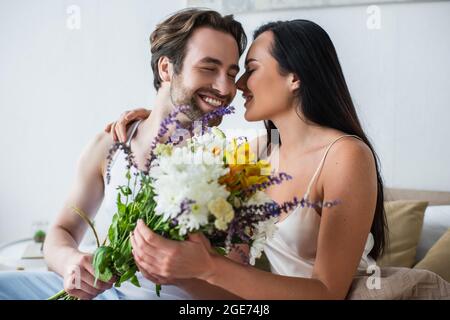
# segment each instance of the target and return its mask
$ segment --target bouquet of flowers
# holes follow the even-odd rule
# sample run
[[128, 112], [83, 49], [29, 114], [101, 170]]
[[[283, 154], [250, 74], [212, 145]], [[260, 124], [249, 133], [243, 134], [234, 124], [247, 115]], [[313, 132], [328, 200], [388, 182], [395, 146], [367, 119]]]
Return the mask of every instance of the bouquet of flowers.
[[[113, 217], [108, 234], [108, 240], [94, 252], [93, 264], [96, 280], [109, 281], [113, 276], [117, 277], [116, 288], [127, 280], [140, 287], [136, 274], [138, 270], [131, 251], [130, 234], [134, 229], [138, 220], [142, 219], [151, 230], [167, 238], [182, 241], [192, 232], [204, 232], [218, 252], [225, 255], [238, 244], [249, 244], [250, 250], [249, 263], [253, 265], [256, 259], [260, 257], [267, 239], [272, 236], [276, 228], [275, 222], [280, 213], [289, 211], [296, 206], [314, 205], [298, 199], [280, 205], [271, 200], [263, 191], [270, 186], [292, 178], [285, 173], [273, 174], [267, 161], [257, 160], [245, 138], [234, 139], [227, 141], [225, 134], [216, 127], [209, 128], [206, 124], [215, 117], [222, 116], [233, 112], [233, 107], [224, 107], [206, 114], [201, 121], [201, 131], [196, 133], [193, 127], [188, 130], [191, 135], [187, 140], [180, 136], [176, 139], [170, 138], [166, 142], [161, 141], [173, 124], [179, 130], [184, 130], [175, 116], [186, 107], [180, 107], [170, 114], [163, 122], [156, 138], [152, 145], [146, 171], [137, 171], [133, 175], [130, 169], [135, 166], [131, 150], [124, 144], [116, 144], [110, 153], [110, 161], [115, 151], [120, 147], [127, 155], [128, 165], [126, 173], [127, 184], [118, 187], [117, 202], [117, 211]], [[63, 291], [51, 298], [54, 299], [74, 299]], [[77, 210], [80, 215], [93, 227], [83, 213]], [[161, 286], [156, 284], [156, 291], [159, 296]]]

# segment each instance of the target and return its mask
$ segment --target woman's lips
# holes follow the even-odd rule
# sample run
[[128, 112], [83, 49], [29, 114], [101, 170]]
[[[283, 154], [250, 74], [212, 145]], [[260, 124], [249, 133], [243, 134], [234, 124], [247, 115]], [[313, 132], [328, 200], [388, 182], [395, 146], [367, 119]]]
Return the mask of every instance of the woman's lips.
[[244, 106], [247, 107], [249, 103], [253, 100], [253, 96], [247, 96], [246, 95], [245, 100]]

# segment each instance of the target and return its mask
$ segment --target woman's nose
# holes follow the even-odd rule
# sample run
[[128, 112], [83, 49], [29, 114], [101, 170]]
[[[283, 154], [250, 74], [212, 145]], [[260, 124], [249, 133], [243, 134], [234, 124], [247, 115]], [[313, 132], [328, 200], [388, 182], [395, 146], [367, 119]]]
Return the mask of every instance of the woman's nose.
[[236, 83], [237, 89], [242, 90], [240, 91], [245, 91], [247, 88], [246, 81], [247, 83], [247, 77], [245, 72], [238, 80]]

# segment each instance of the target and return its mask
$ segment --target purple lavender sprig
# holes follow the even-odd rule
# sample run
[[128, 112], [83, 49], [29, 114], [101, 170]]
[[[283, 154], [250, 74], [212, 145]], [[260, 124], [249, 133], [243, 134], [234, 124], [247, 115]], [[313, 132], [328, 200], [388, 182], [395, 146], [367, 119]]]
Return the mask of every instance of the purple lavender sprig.
[[126, 167], [128, 171], [131, 167], [133, 167], [137, 168], [137, 164], [134, 160], [134, 156], [131, 151], [131, 148], [125, 143], [121, 142], [117, 142], [111, 146], [108, 152], [107, 160], [106, 175], [106, 180], [107, 184], [109, 184], [111, 179], [111, 168], [114, 155], [119, 149], [123, 151], [126, 156], [125, 159], [127, 163]]
[[[329, 201], [323, 201], [311, 202], [307, 199], [303, 198], [299, 200], [297, 197], [294, 197], [292, 201], [287, 201], [280, 205], [274, 202], [269, 202], [262, 204], [242, 206], [235, 209], [239, 216], [249, 217], [252, 219], [258, 219], [259, 216], [266, 220], [266, 216], [271, 216], [273, 217], [278, 216], [282, 213], [288, 213], [294, 209], [298, 207], [319, 208], [330, 208], [337, 205], [341, 203], [339, 200]], [[259, 214], [262, 212], [264, 214]]]
[[[340, 203], [339, 200], [322, 202], [321, 201], [315, 202], [311, 202], [308, 200], [303, 198], [299, 200], [296, 196], [292, 201], [287, 201], [280, 205], [275, 202], [268, 202], [263, 204], [243, 206], [235, 209], [235, 217], [230, 224], [228, 230], [225, 240], [225, 247], [238, 249], [235, 245], [237, 243], [245, 243], [250, 244], [252, 240], [250, 235], [246, 232], [246, 226], [255, 226], [258, 222], [265, 221], [272, 217], [276, 217], [283, 213], [288, 213], [299, 206], [302, 207], [314, 207], [312, 208], [324, 207], [329, 208]], [[241, 256], [244, 260], [245, 256], [242, 251]]]
[[260, 184], [255, 184], [243, 190], [243, 193], [249, 195], [247, 194], [252, 194], [257, 191], [260, 190], [264, 190], [273, 185], [280, 184], [284, 181], [291, 180], [292, 178], [293, 177], [283, 172], [276, 175], [273, 174], [269, 176], [268, 177], [269, 180]]
[[183, 200], [180, 205], [180, 212], [178, 213], [176, 218], [174, 218], [174, 223], [178, 224], [178, 217], [184, 214], [192, 212], [191, 211], [191, 207], [195, 202], [194, 200], [186, 198], [186, 199]]
[[189, 109], [191, 107], [188, 105], [183, 105], [176, 108], [165, 118], [161, 124], [157, 135], [151, 144], [149, 155], [149, 157], [147, 160], [145, 169], [148, 174], [151, 165], [156, 156], [154, 153], [157, 145], [162, 139], [169, 129], [169, 126], [175, 124], [176, 129], [181, 129], [180, 121], [176, 119], [179, 114]]
[[[150, 150], [150, 156], [146, 164], [146, 172], [149, 172], [151, 164], [156, 157], [154, 151], [157, 145], [168, 131], [169, 130], [169, 126], [175, 124], [177, 129], [182, 129], [180, 122], [176, 118], [178, 114], [185, 111], [191, 107], [189, 105], [185, 105], [177, 108], [169, 114], [169, 115], [161, 124], [159, 131], [157, 135], [152, 143]], [[202, 132], [204, 132], [208, 123], [213, 119], [226, 115], [234, 113], [235, 108], [232, 106], [224, 106], [216, 109], [203, 115], [199, 120], [202, 124]], [[193, 122], [190, 132], [193, 132]], [[169, 140], [169, 144], [173, 141]], [[179, 143], [180, 141], [176, 142]]]
[[232, 106], [223, 106], [214, 110], [203, 115], [199, 120], [200, 122], [201, 120], [202, 128], [202, 133], [206, 131], [209, 124], [211, 120], [231, 114], [235, 112], [235, 108]]

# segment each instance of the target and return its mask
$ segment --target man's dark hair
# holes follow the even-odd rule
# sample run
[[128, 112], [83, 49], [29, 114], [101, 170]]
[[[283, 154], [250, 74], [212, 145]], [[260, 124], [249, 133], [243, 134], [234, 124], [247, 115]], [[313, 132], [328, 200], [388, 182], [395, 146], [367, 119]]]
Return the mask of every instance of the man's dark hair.
[[175, 74], [179, 74], [182, 68], [183, 62], [186, 52], [186, 45], [194, 30], [200, 27], [206, 27], [227, 33], [233, 36], [238, 45], [239, 55], [242, 55], [247, 45], [247, 38], [241, 23], [235, 20], [233, 15], [229, 15], [223, 16], [216, 11], [196, 8], [189, 8], [177, 12], [159, 24], [150, 36], [151, 54], [152, 52], [151, 62], [154, 78], [154, 86], [156, 90], [160, 89], [162, 80], [159, 75], [158, 68], [158, 62], [161, 57], [166, 56], [173, 63]]

